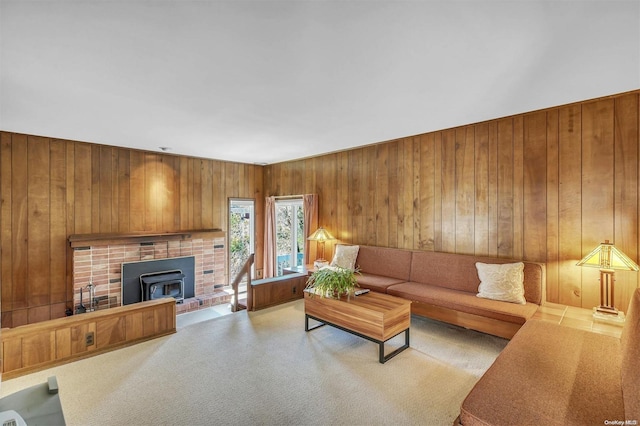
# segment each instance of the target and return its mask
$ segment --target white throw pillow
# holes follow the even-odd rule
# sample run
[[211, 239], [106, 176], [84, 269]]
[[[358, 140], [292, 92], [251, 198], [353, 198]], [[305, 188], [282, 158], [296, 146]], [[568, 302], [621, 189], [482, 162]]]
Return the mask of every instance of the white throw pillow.
[[337, 266], [346, 269], [355, 270], [355, 264], [359, 249], [359, 245], [342, 245], [338, 244], [340, 245], [336, 245], [336, 250], [333, 258], [331, 262], [330, 266]]
[[524, 296], [524, 265], [522, 262], [506, 264], [489, 264], [477, 262], [476, 266], [480, 282], [477, 297], [521, 304], [527, 303]]

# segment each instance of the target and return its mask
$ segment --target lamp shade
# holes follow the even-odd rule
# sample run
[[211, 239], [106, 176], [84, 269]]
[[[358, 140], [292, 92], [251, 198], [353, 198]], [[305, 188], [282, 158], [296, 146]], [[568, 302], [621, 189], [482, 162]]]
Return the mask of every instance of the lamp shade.
[[600, 244], [593, 250], [577, 263], [577, 266], [581, 266], [594, 267], [602, 269], [638, 271], [640, 269], [638, 265], [626, 255], [606, 239], [605, 242]]
[[322, 242], [336, 239], [329, 233], [329, 232], [322, 227], [319, 227], [315, 232], [310, 235], [307, 239], [313, 241], [317, 241]]

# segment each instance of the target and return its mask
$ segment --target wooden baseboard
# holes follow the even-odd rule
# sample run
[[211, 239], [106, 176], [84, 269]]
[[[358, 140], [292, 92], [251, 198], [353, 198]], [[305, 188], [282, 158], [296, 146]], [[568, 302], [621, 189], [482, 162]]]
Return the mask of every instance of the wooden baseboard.
[[508, 339], [512, 338], [522, 325], [485, 317], [473, 314], [458, 311], [444, 307], [427, 304], [421, 302], [413, 301], [411, 308], [412, 315], [413, 314], [430, 318], [493, 335]]
[[103, 310], [2, 330], [1, 337], [2, 380], [8, 380], [22, 375], [85, 358], [176, 332], [176, 307], [174, 298], [168, 298], [144, 302]]

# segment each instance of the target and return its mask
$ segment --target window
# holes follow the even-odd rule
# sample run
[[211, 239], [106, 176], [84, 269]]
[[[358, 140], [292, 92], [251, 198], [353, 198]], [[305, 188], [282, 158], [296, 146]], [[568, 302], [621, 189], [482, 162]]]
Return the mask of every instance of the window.
[[304, 265], [304, 249], [305, 245], [304, 226], [303, 202], [302, 198], [286, 199], [276, 200], [275, 204], [276, 250], [276, 276], [283, 275], [283, 269]]
[[[229, 199], [229, 206], [229, 282], [233, 281], [244, 265], [249, 255], [255, 252], [255, 229], [254, 200], [244, 199]], [[255, 264], [252, 270], [252, 279], [255, 275]]]

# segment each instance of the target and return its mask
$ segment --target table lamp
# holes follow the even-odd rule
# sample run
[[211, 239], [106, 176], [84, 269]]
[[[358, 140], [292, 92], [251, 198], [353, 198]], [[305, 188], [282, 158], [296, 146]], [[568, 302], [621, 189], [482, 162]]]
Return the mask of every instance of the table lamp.
[[594, 315], [601, 314], [608, 316], [617, 317], [619, 314], [614, 305], [614, 283], [615, 279], [614, 274], [614, 270], [622, 270], [637, 271], [640, 269], [638, 265], [626, 255], [606, 239], [605, 242], [600, 244], [576, 264], [579, 266], [596, 267], [600, 269], [600, 306], [594, 308]]
[[335, 238], [326, 230], [322, 227], [319, 227], [316, 231], [311, 234], [307, 239], [311, 241], [316, 241], [318, 244], [320, 255], [321, 256], [314, 261], [314, 268], [318, 269], [329, 264], [324, 258], [324, 246], [326, 241], [335, 240]]

